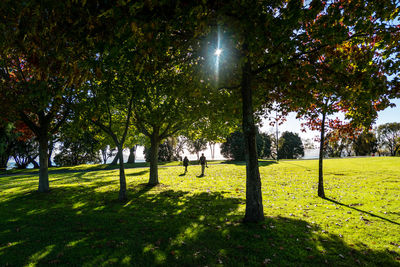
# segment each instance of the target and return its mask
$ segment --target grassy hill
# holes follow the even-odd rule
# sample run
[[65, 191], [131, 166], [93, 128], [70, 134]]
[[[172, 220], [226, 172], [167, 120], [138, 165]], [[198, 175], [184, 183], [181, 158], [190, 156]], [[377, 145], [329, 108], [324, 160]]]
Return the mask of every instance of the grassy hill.
[[149, 176], [147, 167], [126, 169], [129, 202], [118, 203], [118, 170], [112, 168], [80, 166], [72, 168], [54, 169], [50, 177], [51, 192], [46, 194], [36, 193], [38, 178], [30, 172], [20, 174], [13, 172], [13, 176], [0, 176], [0, 266], [69, 265], [98, 266], [117, 265], [152, 266], [157, 265], [180, 266], [255, 266], [269, 265], [304, 266], [310, 265], [353, 266], [358, 264], [370, 266], [400, 266], [400, 158], [385, 158], [330, 159], [325, 161], [325, 191], [328, 199], [317, 198], [317, 161], [311, 160], [279, 161], [264, 161], [260, 163], [265, 221], [254, 225], [241, 224], [245, 207], [245, 166], [242, 162], [209, 165], [205, 177], [198, 177], [201, 166], [191, 165], [187, 174], [183, 176], [183, 166], [160, 167], [159, 172], [161, 185], [151, 188], [145, 186]]

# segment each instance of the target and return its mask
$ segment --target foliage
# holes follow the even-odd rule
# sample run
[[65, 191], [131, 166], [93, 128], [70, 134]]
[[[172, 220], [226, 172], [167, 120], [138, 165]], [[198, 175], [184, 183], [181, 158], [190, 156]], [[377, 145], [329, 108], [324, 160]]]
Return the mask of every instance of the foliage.
[[11, 123], [8, 123], [4, 124], [0, 124], [0, 169], [6, 169], [8, 160], [11, 155], [11, 152], [12, 146], [16, 137], [13, 131], [13, 124]]
[[54, 162], [59, 166], [73, 166], [82, 164], [95, 163], [100, 163], [101, 159], [97, 147], [98, 143], [89, 132], [82, 132], [80, 136], [70, 137], [64, 136], [60, 145], [59, 149], [60, 151], [56, 154], [54, 158]]
[[377, 131], [378, 139], [381, 147], [382, 147], [386, 148], [389, 152], [391, 156], [395, 156], [400, 150], [400, 123], [393, 122], [395, 123], [388, 123], [381, 125], [378, 126]]
[[266, 133], [258, 133], [256, 137], [258, 158], [266, 159], [270, 157], [271, 155], [271, 147], [272, 145], [271, 136]]
[[[244, 161], [245, 159], [244, 137], [242, 131], [235, 131], [227, 137], [225, 142], [221, 144], [221, 154], [226, 158], [235, 160], [240, 161]], [[271, 140], [269, 136], [265, 133], [258, 133], [256, 138], [257, 146], [257, 150], [258, 158], [268, 158], [271, 154]]]
[[206, 139], [202, 138], [197, 139], [193, 140], [189, 138], [186, 141], [187, 148], [190, 153], [198, 155], [197, 156], [197, 160], [199, 160], [199, 153], [207, 149], [207, 143], [208, 143]]
[[[398, 266], [400, 254], [399, 241], [398, 186], [399, 158], [374, 158], [334, 159], [325, 162], [327, 194], [332, 200], [317, 198], [314, 192], [316, 183], [317, 165], [316, 160], [268, 162], [260, 161], [266, 221], [249, 226], [241, 223], [245, 208], [245, 167], [241, 164], [228, 164], [210, 165], [205, 178], [197, 178], [201, 168], [193, 165], [185, 176], [179, 176], [182, 172], [182, 167], [159, 168], [163, 184], [152, 188], [146, 187], [148, 168], [127, 168], [128, 197], [133, 200], [122, 205], [114, 200], [119, 184], [115, 178], [118, 174], [118, 170], [91, 171], [87, 166], [60, 169], [64, 171], [51, 174], [53, 190], [45, 197], [34, 192], [35, 187], [34, 174], [2, 177], [0, 181], [0, 229], [10, 229], [0, 233], [1, 265], [7, 266], [38, 265], [156, 265], [175, 266], [179, 265], [214, 266], [260, 266], [266, 264], [292, 266], [330, 265], [335, 266]], [[64, 229], [69, 229], [67, 236]]]
[[304, 156], [304, 149], [303, 144], [301, 139], [297, 133], [287, 132], [287, 131], [283, 133], [279, 139], [279, 144], [278, 155], [279, 159], [295, 159]]
[[364, 156], [371, 155], [377, 152], [377, 140], [374, 133], [372, 132], [362, 132], [361, 134], [357, 136], [353, 143], [353, 149], [356, 155], [359, 156]]
[[[48, 148], [49, 136], [55, 134], [66, 119], [69, 112], [72, 99], [76, 94], [79, 86], [84, 82], [87, 71], [81, 64], [83, 59], [96, 53], [91, 47], [105, 41], [110, 37], [110, 28], [106, 26], [110, 21], [107, 16], [100, 16], [109, 6], [106, 1], [80, 4], [74, 1], [15, 1], [7, 0], [0, 3], [0, 8], [3, 22], [0, 26], [1, 35], [0, 42], [0, 71], [1, 75], [0, 92], [0, 114], [14, 121], [22, 120], [36, 136], [39, 143], [39, 156], [40, 166], [38, 191], [43, 192], [49, 191], [48, 168]], [[95, 29], [100, 26], [101, 32]]]
[[336, 157], [349, 156], [354, 154], [353, 148], [353, 144], [357, 136], [361, 134], [360, 129], [354, 129], [351, 124], [343, 124], [338, 127], [332, 129], [327, 133], [325, 143], [325, 154], [331, 157]]
[[33, 139], [35, 138], [27, 139], [23, 139], [17, 138], [13, 146], [12, 150], [12, 154], [18, 169], [25, 169], [31, 162], [35, 165], [33, 162], [38, 155], [38, 146], [37, 141]]

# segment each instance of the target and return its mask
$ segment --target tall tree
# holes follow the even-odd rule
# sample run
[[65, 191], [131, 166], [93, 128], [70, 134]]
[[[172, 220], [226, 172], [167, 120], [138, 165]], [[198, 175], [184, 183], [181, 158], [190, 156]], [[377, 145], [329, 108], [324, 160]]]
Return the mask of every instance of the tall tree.
[[380, 125], [379, 125], [377, 129], [378, 139], [382, 145], [386, 147], [389, 151], [391, 156], [395, 156], [400, 149], [400, 123], [399, 123], [393, 122], [395, 123], [388, 123]]
[[305, 156], [304, 155], [304, 147], [302, 142], [301, 139], [297, 133], [287, 132], [286, 130], [281, 136], [279, 140], [279, 145], [278, 154], [280, 159], [294, 159]]
[[15, 144], [15, 140], [17, 139], [17, 135], [14, 132], [14, 126], [13, 124], [8, 122], [9, 123], [1, 123], [0, 126], [0, 170], [4, 170], [7, 168], [7, 164], [9, 159], [12, 154], [13, 145]]
[[[244, 222], [255, 222], [263, 220], [263, 210], [261, 192], [261, 182], [257, 163], [255, 119], [254, 113], [263, 104], [268, 106], [272, 105], [273, 100], [281, 101], [276, 92], [283, 87], [291, 85], [294, 78], [301, 79], [296, 73], [298, 68], [303, 69], [302, 65], [297, 63], [326, 47], [336, 45], [352, 39], [362, 42], [358, 38], [374, 33], [380, 26], [379, 21], [386, 20], [398, 13], [395, 4], [389, 1], [377, 5], [375, 1], [313, 1], [309, 2], [297, 1], [264, 1], [250, 2], [233, 0], [222, 2], [210, 2], [211, 16], [214, 20], [212, 24], [219, 28], [223, 41], [234, 40], [234, 45], [230, 47], [225, 43], [221, 50], [234, 50], [238, 59], [237, 70], [232, 77], [237, 81], [235, 88], [240, 88], [242, 107], [242, 125], [246, 143], [246, 210]], [[252, 97], [258, 94], [264, 97]]]
[[124, 144], [127, 139], [129, 130], [132, 123], [132, 112], [134, 96], [134, 88], [131, 82], [127, 79], [123, 72], [117, 72], [116, 67], [119, 63], [121, 59], [108, 51], [103, 54], [97, 56], [94, 64], [93, 75], [86, 86], [86, 92], [80, 96], [82, 117], [89, 119], [91, 123], [100, 129], [111, 138], [118, 150], [117, 154], [119, 161], [119, 180], [120, 184], [119, 197], [120, 202], [127, 200], [126, 191], [126, 181], [123, 154]]
[[377, 138], [376, 138], [374, 133], [372, 132], [363, 132], [357, 136], [353, 143], [353, 149], [357, 157], [358, 156], [365, 156], [373, 154], [377, 152]]
[[186, 141], [187, 147], [189, 152], [193, 154], [196, 154], [197, 158], [198, 161], [200, 157], [199, 154], [200, 152], [205, 150], [206, 148], [207, 150], [207, 143], [206, 139], [200, 138], [198, 139], [193, 140], [191, 139], [187, 139], [187, 143]]
[[79, 3], [72, 1], [15, 1], [7, 0], [0, 3], [0, 10], [2, 10], [2, 22], [0, 28], [2, 35], [0, 39], [0, 64], [1, 82], [0, 93], [1, 109], [11, 104], [13, 113], [10, 117], [24, 121], [36, 136], [39, 143], [39, 158], [40, 163], [38, 192], [49, 192], [48, 165], [48, 148], [49, 136], [54, 134], [65, 120], [68, 113], [70, 100], [76, 87], [84, 80], [85, 72], [78, 64], [92, 50], [87, 48], [93, 46], [94, 42], [107, 39], [110, 32], [108, 27], [104, 27], [102, 31], [97, 31], [111, 21], [99, 15], [110, 7], [106, 1]]

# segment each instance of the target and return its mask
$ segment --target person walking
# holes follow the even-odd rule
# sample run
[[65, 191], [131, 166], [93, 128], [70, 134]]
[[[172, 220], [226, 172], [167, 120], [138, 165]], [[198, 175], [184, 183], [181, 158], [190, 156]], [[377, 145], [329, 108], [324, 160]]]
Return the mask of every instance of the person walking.
[[187, 173], [187, 169], [189, 164], [189, 161], [186, 155], [183, 160], [183, 165], [185, 168], [185, 172], [183, 173]]
[[204, 176], [205, 167], [208, 167], [207, 163], [206, 158], [204, 155], [204, 154], [203, 152], [200, 158], [201, 170], [202, 171], [201, 176]]

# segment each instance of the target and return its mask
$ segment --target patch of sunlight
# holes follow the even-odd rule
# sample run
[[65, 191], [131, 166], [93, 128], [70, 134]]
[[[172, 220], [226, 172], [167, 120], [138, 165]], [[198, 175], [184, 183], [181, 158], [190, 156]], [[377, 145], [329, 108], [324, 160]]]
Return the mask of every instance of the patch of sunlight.
[[30, 263], [26, 266], [36, 266], [37, 263], [42, 259], [48, 255], [52, 251], [55, 246], [56, 245], [48, 245], [50, 246], [46, 246], [44, 249], [40, 250], [32, 255], [31, 255], [29, 259]]
[[111, 265], [116, 265], [118, 262], [118, 258], [110, 258], [105, 261], [103, 263], [104, 266]]
[[149, 244], [147, 245], [143, 248], [143, 252], [146, 253], [150, 252], [150, 251], [154, 250], [154, 245], [153, 244]]
[[15, 242], [11, 242], [7, 243], [3, 246], [0, 246], [0, 251], [5, 250], [3, 249], [9, 248], [16, 245], [24, 243], [21, 241], [17, 241]]
[[85, 202], [77, 202], [76, 204], [75, 202], [72, 208], [74, 209], [78, 209], [83, 207], [87, 205], [86, 204]]
[[133, 200], [131, 200], [127, 202], [123, 207], [127, 207], [132, 204]]
[[166, 254], [162, 251], [156, 250], [155, 252], [154, 250], [155, 262], [158, 264], [165, 264], [166, 258], [167, 260]]
[[66, 243], [66, 247], [73, 247], [79, 244], [80, 243], [84, 242], [84, 240], [85, 242], [87, 238], [83, 238], [83, 239], [72, 241], [70, 241], [67, 245]]
[[153, 253], [153, 254], [155, 258], [155, 262], [158, 264], [165, 264], [166, 258], [167, 260], [166, 254], [162, 251], [158, 250], [158, 247], [156, 247], [152, 244], [148, 244], [143, 248], [143, 252], [146, 253]]
[[184, 237], [185, 238], [193, 238], [197, 237], [200, 231], [200, 228], [198, 224], [197, 223], [193, 223], [192, 226], [189, 227], [185, 229], [186, 230], [182, 233]]
[[95, 211], [101, 211], [105, 209], [105, 206], [99, 206], [93, 209]]
[[131, 257], [129, 256], [125, 256], [122, 260], [121, 264], [122, 262], [122, 264], [131, 265]]
[[25, 214], [30, 215], [32, 215], [42, 213], [45, 211], [42, 209], [35, 209], [30, 211], [29, 211]]
[[218, 255], [223, 256], [228, 256], [228, 251], [225, 249], [220, 249], [218, 253]]
[[204, 215], [200, 215], [199, 218], [200, 221], [204, 221], [205, 217]]

